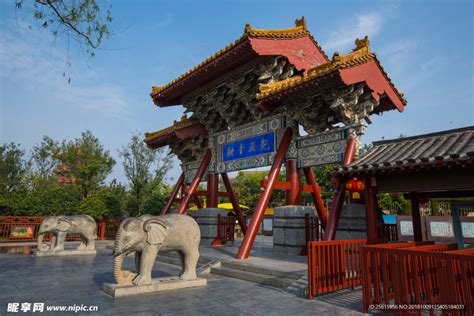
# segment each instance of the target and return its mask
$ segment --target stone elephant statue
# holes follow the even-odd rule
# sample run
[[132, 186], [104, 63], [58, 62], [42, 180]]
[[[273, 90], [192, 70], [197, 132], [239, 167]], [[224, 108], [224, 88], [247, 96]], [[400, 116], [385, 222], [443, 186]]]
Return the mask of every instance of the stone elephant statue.
[[[44, 251], [48, 250], [55, 251], [60, 251], [64, 250], [64, 244], [67, 234], [80, 234], [81, 242], [77, 249], [84, 249], [95, 250], [95, 241], [97, 237], [97, 226], [95, 221], [91, 216], [85, 215], [74, 215], [72, 216], [51, 216], [44, 219], [39, 228], [37, 242], [37, 247], [39, 251]], [[51, 246], [49, 249], [43, 243], [44, 236], [49, 233], [52, 233]]]
[[[114, 252], [114, 276], [117, 284], [127, 284], [132, 283], [136, 285], [146, 285], [151, 283], [151, 272], [159, 250], [166, 251], [177, 251], [180, 257], [182, 265], [182, 269], [180, 273], [180, 279], [185, 280], [193, 280], [197, 278], [196, 273], [196, 269], [199, 256], [200, 230], [198, 225], [192, 217], [186, 215], [172, 214], [157, 216], [146, 215], [139, 218], [128, 218], [121, 223], [118, 229], [115, 241]], [[122, 270], [123, 259], [132, 252], [135, 252], [135, 258], [136, 274], [126, 270]]]

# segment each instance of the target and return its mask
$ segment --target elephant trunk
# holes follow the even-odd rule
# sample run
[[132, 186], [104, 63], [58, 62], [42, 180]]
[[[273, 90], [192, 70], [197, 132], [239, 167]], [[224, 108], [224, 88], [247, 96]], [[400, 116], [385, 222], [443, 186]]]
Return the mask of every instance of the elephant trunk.
[[114, 251], [114, 276], [116, 284], [131, 284], [133, 279], [137, 275], [128, 270], [122, 270], [122, 265], [124, 260], [126, 256], [126, 252], [130, 247], [121, 248], [122, 242], [120, 236], [120, 232], [118, 232], [116, 236]]
[[47, 250], [47, 246], [43, 243], [43, 238], [44, 240], [45, 233], [40, 231], [38, 234], [37, 241], [37, 249], [40, 251], [45, 251]]

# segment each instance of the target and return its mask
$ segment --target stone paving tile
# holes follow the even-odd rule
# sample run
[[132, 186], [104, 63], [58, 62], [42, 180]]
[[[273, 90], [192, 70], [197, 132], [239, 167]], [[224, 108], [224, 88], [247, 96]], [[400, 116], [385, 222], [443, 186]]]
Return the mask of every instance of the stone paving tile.
[[[113, 282], [112, 265], [113, 257], [109, 255], [111, 251], [99, 250], [98, 255], [91, 257], [49, 257], [39, 258], [18, 254], [0, 254], [0, 315], [6, 314], [7, 303], [16, 302], [41, 302], [52, 305], [99, 305], [99, 313], [68, 313], [72, 315], [266, 315], [344, 315], [361, 314], [354, 311], [339, 307], [333, 302], [328, 303], [315, 300], [311, 301], [293, 296], [278, 289], [235, 279], [213, 276], [209, 278], [207, 287], [185, 289], [133, 297], [113, 298], [100, 291], [101, 285], [105, 282]], [[160, 262], [155, 264], [153, 276], [165, 276], [177, 274], [181, 268]], [[134, 264], [134, 257], [127, 257], [123, 265], [132, 268]], [[49, 315], [59, 315], [63, 313], [54, 312]], [[48, 315], [46, 311], [40, 315]]]

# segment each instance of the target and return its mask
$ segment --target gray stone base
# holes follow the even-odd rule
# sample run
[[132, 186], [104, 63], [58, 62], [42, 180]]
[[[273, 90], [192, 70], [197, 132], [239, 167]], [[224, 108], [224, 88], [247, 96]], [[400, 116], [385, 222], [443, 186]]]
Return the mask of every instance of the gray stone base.
[[274, 212], [273, 231], [273, 251], [276, 253], [283, 253], [293, 255], [298, 255], [303, 248], [306, 242], [305, 235], [305, 214], [309, 213], [310, 217], [314, 217], [314, 208], [306, 206], [283, 206], [275, 208]]
[[71, 250], [53, 251], [36, 251], [35, 254], [37, 257], [54, 256], [69, 256], [73, 255], [77, 256], [82, 255], [96, 255], [97, 253], [98, 252], [94, 249], [95, 250], [82, 249], [84, 250], [72, 249]]
[[203, 208], [196, 211], [188, 212], [188, 215], [195, 217], [198, 224], [200, 228], [201, 236], [200, 246], [210, 246], [217, 236], [217, 216], [219, 215], [225, 218], [228, 214], [226, 210], [218, 208]]
[[347, 204], [342, 207], [341, 214], [335, 238], [337, 240], [350, 240], [367, 239], [367, 233], [366, 212], [365, 205], [359, 204]]
[[165, 277], [152, 279], [152, 283], [148, 285], [137, 286], [129, 284], [125, 285], [121, 285], [108, 283], [104, 283], [102, 286], [102, 291], [114, 297], [120, 297], [127, 296], [150, 293], [166, 291], [194, 287], [203, 286], [207, 285], [207, 279], [202, 278], [198, 278], [194, 280], [189, 280], [187, 281], [181, 280], [176, 276], [171, 277]]

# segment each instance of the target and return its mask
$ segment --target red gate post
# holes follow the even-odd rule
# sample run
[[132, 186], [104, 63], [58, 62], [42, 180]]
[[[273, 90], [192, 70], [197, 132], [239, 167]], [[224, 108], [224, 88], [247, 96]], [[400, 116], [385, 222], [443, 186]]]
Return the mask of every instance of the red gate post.
[[246, 234], [247, 230], [247, 224], [244, 216], [240, 208], [239, 202], [237, 197], [232, 187], [228, 176], [227, 173], [222, 173], [221, 176], [230, 200], [232, 204], [234, 210], [237, 216], [237, 219], [244, 235]]
[[172, 192], [169, 197], [167, 202], [164, 208], [163, 207], [162, 215], [166, 214], [168, 213], [170, 208], [180, 189], [184, 183], [184, 181], [185, 177], [184, 172], [182, 172]]
[[177, 211], [177, 214], [184, 214], [191, 198], [197, 189], [200, 182], [205, 172], [209, 165], [212, 155], [211, 149], [207, 149], [195, 176], [192, 182], [185, 192], [180, 205]]
[[[336, 192], [331, 209], [327, 226], [325, 230], [324, 237], [324, 241], [334, 240], [336, 233], [341, 211], [346, 189], [345, 186], [345, 181], [341, 182], [336, 190]], [[343, 167], [349, 165], [353, 160], [355, 155], [356, 149], [356, 143], [354, 137], [349, 137], [344, 156]]]
[[242, 244], [236, 257], [238, 259], [247, 259], [248, 257], [262, 220], [267, 206], [279, 174], [281, 169], [281, 167], [293, 136], [293, 131], [291, 127], [287, 127], [283, 135], [275, 157], [268, 176], [268, 184], [265, 188], [260, 197], [251, 220], [250, 226], [247, 233], [244, 237]]
[[206, 207], [211, 208], [216, 208], [218, 204], [218, 174], [213, 173], [209, 173], [207, 179], [207, 196]]
[[303, 168], [305, 176], [307, 183], [311, 185], [313, 190], [312, 190], [311, 194], [315, 203], [316, 209], [323, 228], [325, 228], [327, 224], [327, 212], [323, 201], [321, 197], [321, 190], [318, 185], [313, 173], [312, 169], [310, 167], [306, 167], [304, 168]]
[[299, 174], [296, 164], [297, 164], [297, 159], [288, 159], [286, 162], [286, 178], [290, 185], [290, 190], [286, 190], [286, 205], [296, 205], [300, 203], [301, 195], [300, 187]]

